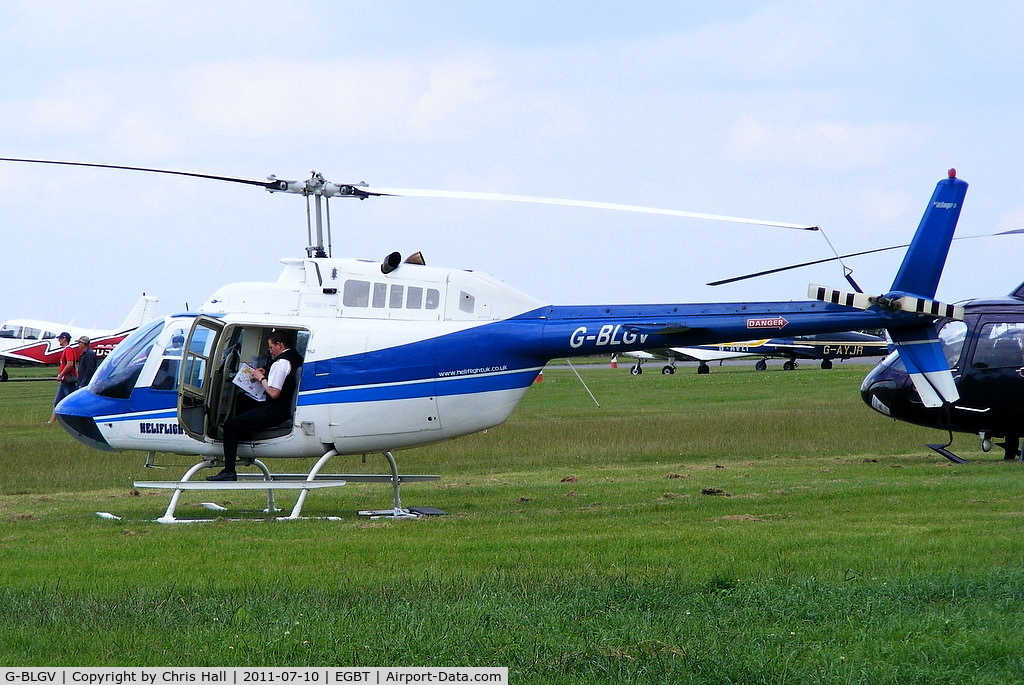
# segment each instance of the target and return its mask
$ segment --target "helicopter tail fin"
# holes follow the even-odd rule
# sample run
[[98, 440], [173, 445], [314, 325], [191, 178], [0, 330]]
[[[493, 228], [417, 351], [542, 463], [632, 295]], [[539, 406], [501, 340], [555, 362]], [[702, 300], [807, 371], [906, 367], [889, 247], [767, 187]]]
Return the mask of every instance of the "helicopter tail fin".
[[[934, 303], [935, 307], [922, 307], [921, 302], [932, 303], [945, 262], [969, 184], [956, 178], [956, 169], [950, 169], [947, 178], [938, 182], [916, 232], [893, 283], [891, 294], [906, 302], [919, 298], [925, 298], [906, 310], [932, 316], [963, 317], [962, 309]], [[917, 327], [889, 329], [889, 333], [925, 407], [937, 407], [959, 400], [959, 394], [932, 321], [925, 321]]]
[[908, 293], [925, 298], [934, 297], [967, 190], [968, 184], [956, 178], [956, 169], [949, 169], [948, 178], [939, 181], [931, 198], [891, 288], [893, 292]]
[[852, 293], [811, 285], [808, 296], [824, 301], [862, 309], [877, 307], [894, 313], [903, 312], [919, 315], [919, 321], [909, 325], [905, 316], [893, 319], [893, 326], [887, 329], [925, 407], [938, 407], [960, 398], [932, 321], [937, 318], [963, 319], [963, 308], [933, 301], [969, 184], [956, 178], [955, 169], [950, 169], [947, 178], [938, 182], [894, 281], [890, 292], [880, 296]]

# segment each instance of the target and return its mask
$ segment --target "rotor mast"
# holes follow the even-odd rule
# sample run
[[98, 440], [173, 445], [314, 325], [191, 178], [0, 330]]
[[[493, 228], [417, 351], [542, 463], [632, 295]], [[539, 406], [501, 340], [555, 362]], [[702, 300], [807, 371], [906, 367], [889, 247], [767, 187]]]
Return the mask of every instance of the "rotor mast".
[[[375, 194], [366, 190], [368, 186], [365, 182], [356, 185], [350, 184], [336, 184], [326, 180], [322, 174], [313, 170], [310, 177], [304, 181], [291, 181], [279, 179], [275, 175], [268, 176], [268, 182], [265, 186], [269, 192], [280, 192], [303, 195], [307, 200], [307, 232], [309, 245], [305, 248], [309, 257], [329, 257], [331, 250], [329, 199], [335, 197], [354, 197], [362, 200]], [[327, 241], [325, 246], [324, 217], [326, 213]], [[313, 198], [313, 213], [310, 217], [309, 198]]]

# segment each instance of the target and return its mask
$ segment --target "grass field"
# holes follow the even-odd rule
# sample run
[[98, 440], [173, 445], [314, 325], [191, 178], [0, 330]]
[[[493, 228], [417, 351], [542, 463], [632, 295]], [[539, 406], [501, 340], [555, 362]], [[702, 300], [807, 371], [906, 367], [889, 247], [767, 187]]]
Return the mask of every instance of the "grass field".
[[[45, 426], [54, 387], [53, 381], [0, 383], [0, 429], [4, 443], [0, 491], [0, 662], [9, 666], [214, 666], [218, 665], [507, 666], [513, 683], [1024, 683], [1024, 466], [981, 453], [968, 435], [953, 446], [972, 463], [955, 467], [922, 447], [945, 434], [891, 422], [861, 404], [857, 390], [866, 365], [842, 365], [825, 372], [809, 364], [794, 372], [727, 365], [701, 377], [687, 367], [673, 376], [593, 368], [580, 371], [602, 406], [597, 407], [568, 369], [548, 369], [507, 424], [475, 436], [397, 454], [403, 473], [441, 473], [440, 482], [405, 485], [404, 503], [442, 508], [448, 515], [411, 521], [360, 520], [357, 509], [389, 507], [388, 485], [352, 485], [309, 495], [305, 515], [341, 515], [341, 521], [229, 521], [173, 526], [151, 523], [166, 507], [167, 495], [134, 492], [133, 479], [177, 479], [189, 464], [153, 475], [140, 453], [105, 454], [85, 449], [56, 427]], [[372, 456], [335, 459], [333, 470], [383, 472], [383, 458]], [[226, 507], [255, 510], [266, 504], [259, 493], [212, 493]], [[178, 514], [199, 517], [206, 494], [185, 494]], [[101, 520], [95, 511], [114, 511], [123, 521]], [[277, 503], [287, 511], [295, 497], [281, 492]]]

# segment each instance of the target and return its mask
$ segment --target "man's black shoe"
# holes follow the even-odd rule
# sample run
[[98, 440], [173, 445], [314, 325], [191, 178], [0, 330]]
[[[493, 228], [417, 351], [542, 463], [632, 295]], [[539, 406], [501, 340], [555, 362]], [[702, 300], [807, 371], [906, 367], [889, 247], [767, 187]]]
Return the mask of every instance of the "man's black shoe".
[[232, 471], [222, 470], [221, 472], [215, 475], [206, 478], [207, 481], [237, 481], [237, 476], [236, 472]]

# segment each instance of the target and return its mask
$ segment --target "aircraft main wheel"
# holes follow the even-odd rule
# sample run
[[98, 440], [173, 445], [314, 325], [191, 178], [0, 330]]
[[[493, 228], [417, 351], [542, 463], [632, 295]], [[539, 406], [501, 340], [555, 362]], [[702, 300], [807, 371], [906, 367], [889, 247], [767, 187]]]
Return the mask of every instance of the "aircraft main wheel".
[[796, 364], [794, 362], [790, 361], [786, 361], [783, 365], [783, 369], [788, 371], [792, 370], [796, 368]]
[[759, 360], [755, 365], [755, 369], [759, 371], [765, 371], [767, 368], [767, 364], [765, 360]]
[[832, 369], [833, 365], [832, 361], [827, 359], [823, 359], [821, 363], [821, 368], [825, 370]]
[[631, 375], [641, 375], [642, 373], [642, 368], [639, 364], [631, 367], [630, 370]]
[[709, 374], [710, 370], [709, 366], [705, 363], [701, 362], [697, 369], [697, 374]]
[[663, 367], [662, 371], [663, 375], [670, 375], [674, 374], [675, 370], [675, 368], [671, 366], [667, 365]]
[[0, 374], [0, 382], [4, 382], [8, 381], [8, 373], [5, 368]]

